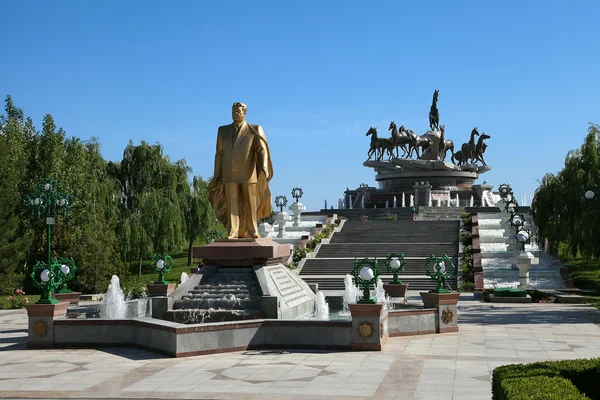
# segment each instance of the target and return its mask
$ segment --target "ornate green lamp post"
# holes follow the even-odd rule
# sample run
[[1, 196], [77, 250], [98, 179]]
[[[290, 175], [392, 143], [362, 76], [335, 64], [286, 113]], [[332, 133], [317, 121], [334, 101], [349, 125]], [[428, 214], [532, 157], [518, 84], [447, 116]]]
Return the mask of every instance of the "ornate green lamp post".
[[398, 273], [404, 273], [405, 263], [404, 257], [403, 253], [398, 253], [392, 252], [394, 253], [388, 253], [386, 259], [386, 268], [388, 272], [393, 274], [393, 280], [389, 283], [394, 284], [403, 284], [403, 282], [398, 280]]
[[292, 198], [296, 199], [295, 200], [295, 203], [298, 203], [300, 199], [303, 195], [303, 191], [302, 188], [298, 187], [294, 187], [291, 192]]
[[67, 281], [73, 278], [77, 268], [73, 259], [67, 258], [58, 259], [52, 262], [51, 257], [51, 241], [52, 227], [56, 222], [56, 217], [65, 215], [68, 210], [73, 206], [73, 198], [71, 194], [64, 194], [58, 193], [55, 180], [50, 178], [46, 178], [39, 183], [37, 192], [28, 195], [25, 200], [25, 205], [28, 210], [39, 217], [44, 216], [47, 227], [47, 263], [40, 261], [34, 266], [31, 276], [35, 286], [42, 290], [42, 296], [37, 303], [42, 304], [54, 304], [59, 301], [51, 298], [51, 294], [58, 288], [62, 286], [61, 293], [70, 293], [71, 291], [64, 285]]
[[56, 217], [60, 215], [65, 215], [68, 210], [73, 206], [73, 198], [71, 194], [58, 194], [56, 187], [56, 183], [54, 179], [48, 178], [41, 181], [38, 186], [38, 192], [27, 195], [25, 203], [26, 207], [39, 216], [44, 216], [47, 227], [48, 255], [48, 265], [51, 265], [51, 236], [52, 226], [55, 225]]
[[288, 201], [285, 195], [279, 195], [275, 198], [274, 202], [277, 208], [278, 207], [280, 209], [280, 213], [284, 212], [283, 211], [283, 208], [287, 205]]
[[168, 286], [169, 282], [164, 280], [164, 274], [169, 272], [173, 266], [173, 262], [169, 254], [163, 253], [165, 254], [154, 254], [151, 259], [150, 264], [151, 267], [155, 268], [155, 271], [158, 272], [158, 281], [155, 282], [155, 284], [163, 284]]
[[370, 296], [370, 286], [376, 284], [380, 274], [377, 259], [371, 260], [369, 258], [359, 259], [355, 259], [354, 264], [353, 275], [357, 286], [362, 285], [363, 287], [363, 295], [362, 299], [358, 300], [357, 304], [376, 304], [376, 299], [372, 299]]
[[[424, 268], [427, 275], [431, 278], [436, 281], [436, 289], [429, 292], [432, 293], [450, 293], [451, 291], [445, 288], [447, 280], [452, 276], [454, 276], [456, 269], [451, 259], [445, 254], [441, 257], [437, 257], [432, 254], [426, 261]], [[430, 271], [430, 263], [433, 263], [433, 271]]]
[[50, 296], [63, 283], [60, 274], [60, 264], [56, 263], [48, 264], [42, 261], [38, 261], [35, 265], [30, 275], [34, 286], [40, 289], [41, 295], [40, 299], [35, 304], [56, 304], [60, 301]]

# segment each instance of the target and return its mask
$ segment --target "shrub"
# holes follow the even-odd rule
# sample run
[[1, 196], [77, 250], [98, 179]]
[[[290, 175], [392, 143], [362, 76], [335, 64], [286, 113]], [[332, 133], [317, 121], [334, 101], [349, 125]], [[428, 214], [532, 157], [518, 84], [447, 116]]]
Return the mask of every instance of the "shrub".
[[482, 300], [485, 302], [490, 302], [491, 300], [491, 298], [490, 291], [486, 290], [483, 290], [482, 293]]
[[398, 218], [397, 214], [393, 213], [387, 213], [385, 217], [386, 220], [395, 221], [398, 219]]
[[555, 297], [547, 294], [543, 292], [536, 290], [530, 290], [532, 291], [527, 291], [530, 296], [531, 296], [533, 304], [534, 303], [553, 303], [555, 299]]
[[556, 400], [589, 400], [589, 398], [582, 394], [573, 383], [566, 379], [558, 376], [554, 377], [544, 376], [535, 376], [527, 378], [516, 378], [507, 380], [502, 382], [501, 389], [502, 390], [500, 399], [513, 400], [528, 400], [533, 399]]
[[600, 399], [600, 392], [598, 388], [600, 384], [600, 358], [593, 359], [565, 360], [558, 361], [540, 362], [529, 364], [506, 365], [496, 368], [493, 373], [492, 384], [493, 400], [545, 399], [549, 400], [560, 399], [589, 399], [596, 400]]
[[293, 262], [297, 263], [301, 261], [302, 258], [306, 257], [307, 253], [307, 252], [306, 248], [298, 245], [296, 245], [295, 247], [294, 245], [293, 256]]
[[151, 283], [146, 280], [136, 277], [125, 280], [121, 283], [121, 287], [126, 298], [126, 299], [130, 299], [143, 298], [147, 297], [147, 289], [146, 284]]
[[29, 303], [29, 299], [25, 295], [26, 293], [21, 289], [17, 289], [12, 291], [10, 295], [5, 298], [1, 299], [0, 304], [0, 309], [22, 309], [25, 305]]
[[472, 234], [470, 231], [464, 230], [460, 232], [459, 237], [464, 246], [469, 245], [470, 245], [472, 241]]
[[297, 267], [297, 263], [291, 262], [284, 264], [284, 266], [291, 270], [295, 270]]
[[471, 292], [473, 291], [475, 286], [473, 282], [466, 281], [462, 281], [459, 289], [462, 292]]
[[26, 275], [20, 274], [8, 273], [3, 275], [0, 281], [0, 295], [12, 295], [15, 287], [23, 287], [23, 283]]

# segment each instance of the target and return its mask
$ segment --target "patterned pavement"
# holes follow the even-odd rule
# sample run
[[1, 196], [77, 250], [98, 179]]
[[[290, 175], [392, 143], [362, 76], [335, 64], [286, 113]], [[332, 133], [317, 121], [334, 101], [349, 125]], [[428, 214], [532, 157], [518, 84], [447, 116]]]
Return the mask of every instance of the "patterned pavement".
[[460, 333], [390, 338], [383, 352], [343, 352], [280, 350], [257, 350], [175, 359], [136, 349], [122, 348], [55, 350], [26, 350], [25, 345], [27, 322], [25, 311], [0, 311], [0, 398], [96, 398], [287, 399], [406, 399], [459, 400], [490, 399], [490, 379], [493, 369], [499, 365], [547, 360], [600, 357], [600, 312], [584, 305], [538, 304], [487, 304], [474, 301], [468, 296], [463, 296], [459, 304]]

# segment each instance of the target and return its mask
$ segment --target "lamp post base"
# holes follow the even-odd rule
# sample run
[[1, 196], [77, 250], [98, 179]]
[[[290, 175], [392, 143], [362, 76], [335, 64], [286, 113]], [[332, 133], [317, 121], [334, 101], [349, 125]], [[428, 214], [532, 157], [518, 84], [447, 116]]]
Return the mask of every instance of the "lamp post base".
[[409, 284], [389, 282], [391, 283], [384, 284], [383, 287], [385, 291], [389, 296], [393, 298], [396, 297], [405, 297]]
[[70, 304], [66, 302], [62, 302], [52, 299], [57, 302], [53, 304], [34, 304], [25, 306], [28, 314], [28, 334], [27, 347], [44, 348], [52, 348], [54, 343], [54, 320], [64, 316]]

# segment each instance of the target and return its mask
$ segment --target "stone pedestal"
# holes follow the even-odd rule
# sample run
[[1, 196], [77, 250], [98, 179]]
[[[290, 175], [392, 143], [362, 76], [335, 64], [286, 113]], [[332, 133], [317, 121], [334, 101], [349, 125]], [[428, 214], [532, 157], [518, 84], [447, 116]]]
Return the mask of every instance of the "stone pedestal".
[[25, 306], [28, 314], [28, 336], [27, 347], [44, 348], [52, 348], [54, 343], [54, 320], [60, 318], [65, 315], [70, 304], [67, 302], [61, 302], [54, 304], [33, 304]]
[[278, 222], [278, 238], [282, 238], [284, 237], [285, 229], [285, 222], [291, 220], [291, 216], [286, 212], [280, 212], [276, 214], [274, 219]]
[[81, 292], [66, 292], [60, 293], [62, 292], [58, 292], [53, 294], [54, 297], [61, 302], [66, 302], [72, 305], [78, 306], [80, 300]]
[[147, 284], [148, 293], [148, 297], [162, 297], [167, 296], [175, 290], [176, 283], [171, 283], [167, 284]]
[[436, 332], [441, 333], [458, 332], [457, 315], [457, 304], [460, 294], [458, 293], [441, 293], [421, 292], [420, 294], [423, 300], [424, 306], [426, 308], [433, 308], [437, 309]]
[[539, 264], [539, 258], [535, 257], [532, 253], [528, 252], [520, 252], [518, 255], [509, 259], [509, 263], [517, 265], [519, 272], [519, 277], [520, 281], [519, 288], [526, 289], [529, 285], [529, 274], [531, 267], [531, 265], [535, 265]]
[[306, 206], [299, 202], [295, 202], [288, 208], [294, 213], [293, 222], [293, 226], [298, 228], [301, 217], [301, 213], [306, 210]]
[[383, 287], [386, 293], [391, 297], [405, 297], [408, 286], [408, 284], [399, 284], [389, 283], [385, 283], [384, 282]]
[[200, 247], [193, 247], [193, 256], [196, 258], [202, 258], [205, 265], [211, 265], [233, 267], [247, 267], [255, 265], [274, 265], [287, 262], [291, 254], [290, 246], [279, 244], [270, 239], [264, 238], [259, 239], [230, 239], [218, 240], [210, 244]]
[[350, 304], [349, 306], [352, 318], [352, 340], [351, 349], [356, 350], [377, 351], [381, 351], [389, 336], [387, 325], [387, 313], [383, 313], [383, 303], [376, 304]]

